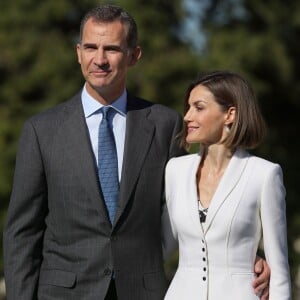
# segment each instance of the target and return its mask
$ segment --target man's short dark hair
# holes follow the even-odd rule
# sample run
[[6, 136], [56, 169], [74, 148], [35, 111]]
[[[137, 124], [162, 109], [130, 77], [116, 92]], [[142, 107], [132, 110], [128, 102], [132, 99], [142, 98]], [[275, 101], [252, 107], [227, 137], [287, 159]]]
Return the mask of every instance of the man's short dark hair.
[[107, 4], [101, 5], [92, 9], [86, 13], [81, 22], [80, 29], [80, 43], [82, 39], [83, 30], [86, 23], [89, 19], [93, 19], [96, 22], [102, 22], [106, 23], [113, 22], [118, 20], [127, 27], [127, 45], [130, 49], [137, 47], [138, 34], [137, 30], [137, 26], [135, 21], [129, 13], [122, 8], [116, 5]]

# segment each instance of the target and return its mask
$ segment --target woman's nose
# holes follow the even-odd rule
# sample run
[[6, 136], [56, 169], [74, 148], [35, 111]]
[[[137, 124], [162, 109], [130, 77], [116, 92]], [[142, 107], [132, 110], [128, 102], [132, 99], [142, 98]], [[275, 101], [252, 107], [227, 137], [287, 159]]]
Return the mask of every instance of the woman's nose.
[[184, 119], [185, 122], [188, 122], [190, 119], [190, 110], [188, 110], [185, 114], [183, 119]]

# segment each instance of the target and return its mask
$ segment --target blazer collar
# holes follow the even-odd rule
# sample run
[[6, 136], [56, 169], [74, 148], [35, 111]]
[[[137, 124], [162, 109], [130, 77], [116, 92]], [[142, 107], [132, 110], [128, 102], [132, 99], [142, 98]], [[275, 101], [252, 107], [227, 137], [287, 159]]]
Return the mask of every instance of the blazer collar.
[[[126, 128], [124, 154], [120, 189], [119, 204], [114, 225], [116, 224], [127, 204], [132, 194], [145, 158], [152, 141], [155, 130], [155, 126], [149, 118], [152, 104], [150, 103], [128, 95], [127, 102], [127, 109]], [[108, 230], [111, 226], [106, 211], [104, 200], [102, 199], [95, 161], [84, 116], [80, 92], [72, 99], [66, 107], [64, 113], [64, 123], [61, 132], [63, 134], [61, 142], [63, 142], [67, 148], [73, 150], [68, 152], [69, 157], [73, 162], [73, 172], [79, 179], [89, 195], [98, 211], [107, 220]]]
[[128, 94], [127, 105], [126, 129], [122, 173], [120, 187], [119, 208], [116, 215], [115, 225], [125, 208], [132, 194], [137, 181], [148, 151], [154, 136], [155, 126], [153, 122], [149, 120], [149, 116], [151, 113], [151, 103], [143, 101]]
[[87, 127], [84, 116], [80, 92], [69, 102], [64, 111], [64, 122], [60, 131], [61, 133], [61, 143], [64, 143], [66, 149], [71, 149], [68, 152], [68, 158], [72, 160], [72, 165], [74, 176], [77, 176], [90, 198], [94, 203], [94, 207], [97, 209], [98, 213], [102, 215], [104, 219], [107, 219], [108, 231], [110, 227], [110, 223], [106, 211], [104, 201], [101, 201], [102, 196], [101, 196], [99, 183], [95, 161]]
[[188, 173], [183, 173], [186, 178], [182, 180], [187, 183], [187, 188], [185, 192], [186, 194], [186, 198], [188, 202], [188, 207], [190, 216], [192, 221], [193, 221], [194, 225], [193, 227], [202, 235], [203, 235], [203, 233], [201, 225], [199, 220], [198, 205], [198, 196], [197, 177], [197, 173], [199, 165], [201, 161], [202, 156], [202, 152], [198, 153], [200, 154], [193, 154], [191, 157], [193, 158], [189, 161], [190, 165], [186, 167]]
[[[228, 197], [232, 191], [238, 183], [246, 167], [249, 158], [249, 154], [245, 151], [238, 149], [233, 155], [224, 173], [214, 194], [209, 207], [206, 219], [206, 222], [202, 224], [203, 232], [205, 234], [209, 228], [216, 214], [220, 208], [222, 204]], [[191, 210], [190, 212], [191, 216], [195, 223], [199, 226], [200, 222], [199, 221], [198, 207], [196, 199], [198, 198], [196, 179], [197, 170], [203, 156], [202, 150], [195, 158], [192, 168], [192, 176], [195, 180], [190, 180], [189, 196], [188, 197], [192, 202], [189, 206]]]
[[248, 162], [249, 154], [245, 151], [241, 150], [237, 150], [234, 154], [229, 163], [222, 177], [210, 204], [205, 224], [204, 223], [205, 232], [208, 230], [217, 212], [223, 203], [228, 197], [232, 191], [238, 183], [245, 169]]

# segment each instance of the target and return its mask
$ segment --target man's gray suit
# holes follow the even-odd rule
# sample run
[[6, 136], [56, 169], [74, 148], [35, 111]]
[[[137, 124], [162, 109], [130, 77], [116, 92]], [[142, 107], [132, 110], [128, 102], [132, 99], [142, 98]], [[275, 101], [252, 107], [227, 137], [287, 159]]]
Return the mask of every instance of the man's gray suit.
[[71, 100], [45, 112], [33, 117], [25, 123], [21, 137], [17, 157], [13, 189], [4, 234], [5, 272], [8, 300], [57, 299], [72, 299], [99, 300], [104, 299], [112, 274], [113, 269], [119, 300], [157, 300], [162, 299], [167, 286], [163, 268], [161, 241], [161, 214], [164, 167], [169, 158], [182, 154], [175, 138], [181, 128], [181, 119], [179, 114], [161, 105], [148, 102], [138, 98], [128, 97], [128, 110], [126, 122], [126, 133], [119, 204], [115, 222], [111, 227], [99, 186], [95, 161], [83, 112], [80, 93]]

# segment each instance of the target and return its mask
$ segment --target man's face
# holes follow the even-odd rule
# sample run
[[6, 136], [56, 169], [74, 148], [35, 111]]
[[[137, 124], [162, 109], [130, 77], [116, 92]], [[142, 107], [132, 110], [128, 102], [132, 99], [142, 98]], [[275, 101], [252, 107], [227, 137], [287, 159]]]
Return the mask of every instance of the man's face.
[[86, 87], [89, 94], [104, 104], [108, 104], [117, 99], [121, 94], [125, 87], [127, 69], [135, 64], [140, 57], [141, 53], [140, 48], [130, 49], [128, 48], [126, 39], [127, 35], [127, 28], [120, 21], [116, 21], [108, 23], [96, 23], [93, 19], [89, 19], [86, 23], [83, 30], [81, 44], [77, 44], [77, 49], [78, 61], [81, 65], [81, 69], [86, 82]]

